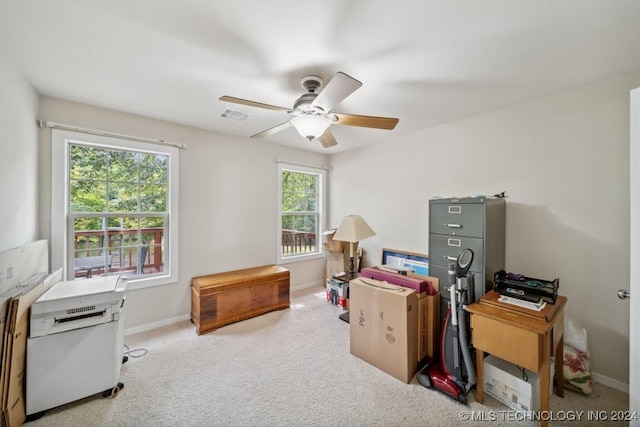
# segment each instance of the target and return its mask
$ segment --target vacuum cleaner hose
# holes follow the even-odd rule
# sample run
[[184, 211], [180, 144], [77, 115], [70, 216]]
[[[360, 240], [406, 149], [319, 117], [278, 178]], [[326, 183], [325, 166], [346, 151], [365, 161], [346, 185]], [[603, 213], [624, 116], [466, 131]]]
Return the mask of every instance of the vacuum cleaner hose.
[[466, 312], [461, 303], [458, 308], [458, 312], [459, 334], [460, 346], [468, 377], [468, 388], [476, 384], [477, 380], [474, 366], [469, 346], [469, 341], [467, 335], [467, 329]]

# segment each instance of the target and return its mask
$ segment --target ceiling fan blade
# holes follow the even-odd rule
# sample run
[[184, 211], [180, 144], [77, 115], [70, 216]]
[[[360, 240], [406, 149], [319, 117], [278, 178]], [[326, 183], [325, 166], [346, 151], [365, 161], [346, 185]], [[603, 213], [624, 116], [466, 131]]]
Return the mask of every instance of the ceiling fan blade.
[[398, 118], [381, 117], [336, 113], [331, 113], [337, 117], [337, 121], [336, 124], [351, 126], [374, 128], [390, 130], [394, 129], [399, 120]]
[[266, 137], [286, 129], [292, 126], [291, 122], [286, 122], [281, 124], [280, 124], [264, 131], [258, 133], [251, 136], [251, 138], [261, 138]]
[[226, 96], [220, 96], [219, 100], [248, 106], [272, 110], [276, 111], [280, 111], [289, 112], [291, 109], [287, 108], [272, 105], [243, 99], [234, 97]]
[[325, 112], [329, 112], [333, 107], [342, 101], [356, 90], [362, 86], [361, 82], [341, 72], [338, 72], [318, 95], [312, 103], [312, 107], [317, 107], [322, 108]]
[[319, 140], [321, 144], [324, 148], [328, 148], [337, 145], [337, 142], [334, 137], [329, 128], [327, 128], [322, 135], [317, 138]]

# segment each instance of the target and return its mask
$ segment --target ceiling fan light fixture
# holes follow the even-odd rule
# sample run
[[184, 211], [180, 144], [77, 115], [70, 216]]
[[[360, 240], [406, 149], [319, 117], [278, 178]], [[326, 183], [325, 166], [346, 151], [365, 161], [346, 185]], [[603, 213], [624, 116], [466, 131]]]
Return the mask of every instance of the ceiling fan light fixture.
[[295, 127], [299, 134], [310, 141], [322, 135], [327, 128], [331, 125], [331, 121], [325, 117], [321, 116], [307, 115], [305, 116], [299, 116], [292, 119], [291, 124]]
[[301, 136], [310, 141], [317, 139], [324, 148], [329, 148], [337, 145], [336, 139], [328, 129], [331, 124], [380, 129], [394, 129], [399, 119], [395, 118], [357, 115], [341, 113], [332, 113], [333, 108], [356, 90], [362, 86], [361, 82], [342, 72], [338, 72], [320, 92], [323, 83], [321, 78], [317, 76], [309, 76], [303, 77], [301, 83], [306, 92], [295, 101], [292, 109], [229, 96], [219, 97], [220, 101], [287, 113], [293, 116], [291, 120], [250, 136], [253, 138], [263, 138], [284, 130], [293, 126]]

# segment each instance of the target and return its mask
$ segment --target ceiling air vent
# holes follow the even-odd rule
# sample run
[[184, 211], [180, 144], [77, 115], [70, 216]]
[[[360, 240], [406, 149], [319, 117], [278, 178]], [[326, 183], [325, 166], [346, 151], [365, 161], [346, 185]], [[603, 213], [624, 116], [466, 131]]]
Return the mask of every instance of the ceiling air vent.
[[248, 114], [235, 110], [230, 109], [226, 107], [220, 115], [220, 117], [227, 119], [229, 119], [240, 122], [246, 120], [249, 116]]

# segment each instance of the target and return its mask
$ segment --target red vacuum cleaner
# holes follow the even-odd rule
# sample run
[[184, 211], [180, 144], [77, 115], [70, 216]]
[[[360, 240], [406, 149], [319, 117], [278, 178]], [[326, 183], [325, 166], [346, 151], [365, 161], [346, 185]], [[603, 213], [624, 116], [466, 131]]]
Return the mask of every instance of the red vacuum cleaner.
[[473, 252], [469, 249], [463, 249], [455, 260], [450, 262], [448, 271], [449, 279], [450, 304], [442, 330], [440, 352], [440, 358], [426, 365], [417, 375], [417, 379], [420, 384], [428, 388], [433, 388], [464, 404], [467, 404], [467, 391], [476, 384], [475, 366], [472, 355], [469, 337], [469, 326], [465, 307], [474, 296], [469, 294], [473, 289], [473, 275], [466, 276], [473, 260]]

